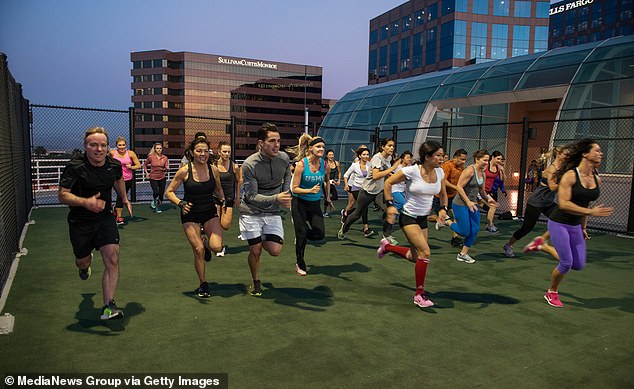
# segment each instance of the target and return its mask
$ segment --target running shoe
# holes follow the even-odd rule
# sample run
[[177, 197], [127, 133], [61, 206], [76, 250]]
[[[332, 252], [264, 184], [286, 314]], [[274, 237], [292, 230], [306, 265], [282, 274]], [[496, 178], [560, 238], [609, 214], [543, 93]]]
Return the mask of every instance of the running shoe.
[[507, 257], [511, 258], [515, 257], [515, 255], [511, 246], [508, 243], [503, 246], [504, 255]]
[[345, 209], [342, 209], [341, 212], [341, 224], [345, 224], [346, 219], [347, 215], [347, 213]]
[[162, 211], [160, 208], [156, 208], [155, 211], [158, 215], [159, 214], [163, 212]]
[[226, 246], [223, 246], [221, 251], [217, 253], [216, 252], [216, 257], [223, 257], [225, 256], [225, 252]]
[[425, 308], [434, 306], [434, 303], [423, 294], [418, 294], [413, 297], [413, 303], [419, 307], [421, 308]]
[[547, 291], [544, 297], [548, 304], [555, 307], [562, 308], [564, 307], [563, 303], [559, 300], [558, 292], [553, 292]]
[[448, 216], [447, 216], [444, 223], [441, 223], [440, 219], [437, 218], [435, 225], [435, 229], [438, 230], [443, 229], [441, 228], [448, 226], [445, 224], [446, 222], [447, 221], [452, 219]]
[[470, 257], [468, 253], [466, 254], [460, 254], [459, 252], [456, 259], [459, 261], [466, 262], [464, 263], [472, 264], [476, 262], [472, 257]]
[[542, 238], [541, 236], [537, 236], [528, 244], [523, 248], [523, 252], [526, 253], [531, 252], [535, 252], [540, 250], [540, 246], [544, 244], [545, 242]]
[[389, 235], [390, 236], [384, 236], [384, 239], [387, 239], [388, 243], [392, 245], [398, 245], [399, 243], [393, 236]]
[[89, 265], [88, 268], [84, 269], [79, 269], [79, 275], [80, 279], [85, 281], [86, 280], [91, 276], [91, 268]]
[[295, 271], [298, 276], [306, 276], [307, 274], [307, 272], [301, 268], [300, 268], [298, 264], [296, 264], [295, 267]]
[[261, 284], [260, 280], [255, 280], [252, 282], [254, 283], [249, 286], [248, 293], [252, 296], [262, 296], [262, 293]]
[[345, 238], [345, 234], [343, 230], [343, 223], [341, 227], [338, 231], [337, 236], [339, 240], [344, 240]]
[[123, 225], [125, 222], [123, 218], [121, 217], [117, 217], [116, 220], [116, 224], [119, 225]]
[[486, 229], [488, 232], [494, 233], [497, 233], [498, 231], [497, 227], [493, 225], [490, 226], [487, 226]]
[[150, 205], [152, 209], [156, 209], [156, 200], [154, 199], [152, 200]]
[[365, 229], [363, 232], [365, 237], [368, 238], [374, 237], [373, 236], [377, 233], [371, 229]]
[[323, 212], [323, 217], [325, 217], [329, 218], [330, 216], [331, 215], [327, 212]]
[[198, 297], [205, 298], [209, 298], [210, 296], [209, 286], [207, 282], [202, 282], [199, 287], [194, 291]]
[[451, 246], [454, 247], [462, 247], [463, 243], [463, 241], [460, 237], [456, 236], [451, 239]]
[[124, 314], [122, 310], [118, 309], [114, 300], [111, 300], [109, 303], [102, 308], [100, 318], [101, 320], [105, 320], [120, 319], [124, 317]]
[[386, 253], [386, 246], [391, 243], [389, 241], [387, 238], [383, 238], [380, 243], [380, 245], [378, 249], [377, 250], [377, 257], [380, 259], [382, 259]]

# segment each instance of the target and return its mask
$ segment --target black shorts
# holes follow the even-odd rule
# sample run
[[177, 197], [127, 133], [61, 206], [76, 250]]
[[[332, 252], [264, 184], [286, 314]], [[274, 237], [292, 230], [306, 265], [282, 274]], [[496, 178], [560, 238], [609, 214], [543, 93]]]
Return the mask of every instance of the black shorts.
[[556, 209], [557, 209], [557, 205], [558, 204], [554, 203], [547, 207], [541, 208], [541, 213], [543, 213], [546, 217], [550, 218], [551, 213]]
[[427, 220], [428, 216], [418, 216], [415, 218], [411, 216], [401, 213], [399, 216], [399, 224], [402, 229], [404, 226], [416, 224], [417, 226], [418, 224], [421, 229], [427, 229], [428, 227], [428, 222]]
[[211, 210], [207, 211], [199, 212], [192, 212], [190, 211], [187, 215], [183, 215], [181, 210], [181, 222], [182, 224], [190, 222], [202, 224], [204, 225], [207, 221], [212, 219], [218, 217], [215, 205]]
[[101, 220], [93, 222], [69, 222], [69, 233], [73, 252], [76, 258], [84, 258], [90, 255], [93, 249], [98, 249], [103, 246], [110, 244], [119, 244], [119, 233], [114, 216], [109, 216]]

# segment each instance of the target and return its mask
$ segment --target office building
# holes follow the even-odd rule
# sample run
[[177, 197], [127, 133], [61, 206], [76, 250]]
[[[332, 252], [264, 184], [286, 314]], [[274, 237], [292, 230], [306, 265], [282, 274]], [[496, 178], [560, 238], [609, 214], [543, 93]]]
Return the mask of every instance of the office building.
[[460, 67], [470, 64], [547, 51], [550, 2], [545, 1], [478, 0], [411, 0], [371, 20], [369, 31], [369, 51], [368, 84], [375, 84], [436, 71]]
[[172, 52], [165, 50], [131, 52], [132, 70], [132, 101], [134, 105], [134, 146], [138, 153], [145, 154], [155, 141], [163, 142], [165, 154], [171, 157], [181, 156], [196, 132], [204, 131], [215, 149], [220, 140], [229, 140], [231, 129], [235, 129], [235, 159], [243, 159], [254, 152], [257, 141], [255, 131], [265, 122], [273, 122], [279, 127], [283, 147], [296, 143], [298, 137], [305, 129], [305, 118], [308, 117], [308, 130], [315, 131], [322, 119], [322, 67], [227, 56], [186, 52]]
[[620, 35], [631, 35], [634, 25], [634, 20], [632, 16], [633, 4], [632, 0], [569, 0], [553, 3], [550, 7], [549, 48], [554, 48], [594, 42]]

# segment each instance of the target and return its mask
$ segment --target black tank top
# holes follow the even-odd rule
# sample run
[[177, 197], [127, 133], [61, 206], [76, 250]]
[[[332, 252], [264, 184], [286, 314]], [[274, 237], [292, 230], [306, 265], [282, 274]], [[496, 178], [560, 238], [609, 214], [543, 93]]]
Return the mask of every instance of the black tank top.
[[329, 164], [329, 176], [331, 180], [336, 180], [337, 176], [337, 165], [335, 161], [335, 166], [334, 168], [330, 168]]
[[184, 200], [187, 202], [192, 204], [191, 211], [193, 213], [204, 212], [208, 212], [214, 209], [213, 194], [215, 190], [215, 180], [212, 173], [211, 166], [208, 164], [206, 165], [209, 173], [209, 180], [204, 182], [198, 182], [194, 180], [192, 170], [192, 164], [188, 163], [188, 177], [184, 184]]
[[[598, 199], [600, 192], [598, 181], [595, 173], [593, 173], [595, 184], [595, 188], [591, 189], [588, 189], [582, 186], [578, 168], [575, 168], [576, 180], [572, 187], [571, 200], [573, 203], [581, 207], [588, 208], [589, 203]], [[551, 213], [550, 218], [553, 221], [569, 225], [580, 225], [584, 216], [579, 215], [575, 215], [562, 211], [558, 208]]]
[[236, 183], [234, 168], [234, 163], [229, 159], [229, 168], [227, 172], [219, 172], [219, 177], [221, 185], [225, 198], [227, 202], [235, 200], [235, 181]]

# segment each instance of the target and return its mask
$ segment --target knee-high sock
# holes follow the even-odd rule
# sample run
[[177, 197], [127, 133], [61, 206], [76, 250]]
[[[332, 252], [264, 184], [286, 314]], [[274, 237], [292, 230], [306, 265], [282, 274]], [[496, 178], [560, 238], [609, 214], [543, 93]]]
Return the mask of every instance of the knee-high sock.
[[429, 259], [417, 258], [415, 265], [416, 295], [424, 294], [424, 283], [426, 275], [427, 268], [429, 263]]
[[385, 250], [388, 252], [392, 252], [406, 259], [407, 259], [407, 255], [410, 250], [408, 247], [395, 245], [388, 244], [387, 246], [386, 244]]

